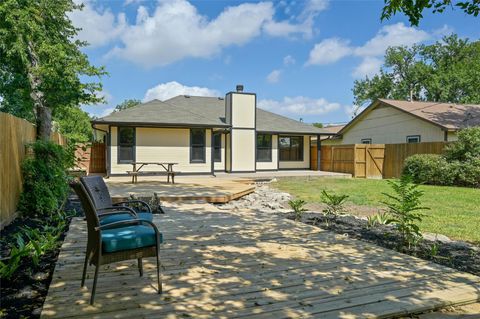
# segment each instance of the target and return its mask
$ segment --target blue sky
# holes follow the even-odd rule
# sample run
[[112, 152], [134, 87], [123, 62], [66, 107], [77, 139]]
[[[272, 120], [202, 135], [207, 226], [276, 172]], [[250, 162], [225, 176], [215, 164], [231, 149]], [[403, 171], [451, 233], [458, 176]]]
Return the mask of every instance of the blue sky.
[[103, 1], [83, 0], [85, 10], [69, 15], [75, 25], [83, 28], [78, 37], [91, 43], [84, 50], [93, 64], [105, 66], [110, 75], [102, 79], [107, 104], [83, 107], [86, 111], [97, 116], [107, 115], [118, 103], [130, 97], [145, 101], [155, 98], [162, 100], [180, 94], [221, 96], [234, 89], [236, 84], [243, 84], [246, 91], [257, 93], [258, 106], [295, 119], [303, 118], [305, 122], [337, 123], [349, 121], [353, 107], [353, 81], [375, 73], [382, 63], [385, 49], [392, 45], [410, 45], [414, 43], [432, 43], [453, 32], [476, 41], [480, 36], [480, 18], [471, 17], [458, 10], [448, 10], [443, 14], [426, 14], [418, 28], [411, 27], [404, 16], [398, 15], [388, 21], [379, 21], [383, 1], [316, 0], [255, 2], [210, 0], [204, 1], [171, 0], [151, 1], [131, 0]]

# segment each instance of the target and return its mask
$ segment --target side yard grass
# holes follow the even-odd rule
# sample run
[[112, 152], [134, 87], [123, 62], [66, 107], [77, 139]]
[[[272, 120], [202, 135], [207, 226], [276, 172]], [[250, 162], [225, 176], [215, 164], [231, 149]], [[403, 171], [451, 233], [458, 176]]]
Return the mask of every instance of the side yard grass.
[[[427, 232], [443, 234], [453, 239], [466, 241], [480, 245], [480, 190], [471, 188], [438, 186], [423, 185], [419, 188], [424, 191], [423, 205], [431, 209], [426, 211], [425, 216], [420, 224], [421, 230]], [[386, 199], [382, 192], [391, 193], [387, 180], [316, 178], [282, 178], [271, 186], [290, 194], [297, 198], [302, 199], [310, 203], [321, 203], [321, 193], [323, 189], [339, 194], [349, 195], [347, 203], [353, 205], [363, 206], [381, 209], [385, 207], [381, 202]]]

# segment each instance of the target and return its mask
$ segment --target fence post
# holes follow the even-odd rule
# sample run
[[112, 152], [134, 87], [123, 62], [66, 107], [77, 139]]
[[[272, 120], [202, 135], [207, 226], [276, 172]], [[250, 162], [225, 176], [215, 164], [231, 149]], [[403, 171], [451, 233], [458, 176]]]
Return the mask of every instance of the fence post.
[[317, 135], [317, 171], [320, 171], [321, 169], [321, 144], [320, 135]]

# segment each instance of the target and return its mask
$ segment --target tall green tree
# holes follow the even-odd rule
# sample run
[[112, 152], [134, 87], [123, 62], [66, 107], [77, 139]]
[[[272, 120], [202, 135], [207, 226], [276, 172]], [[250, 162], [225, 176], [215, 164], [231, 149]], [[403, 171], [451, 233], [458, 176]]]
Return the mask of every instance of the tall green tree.
[[431, 45], [414, 45], [410, 47], [391, 47], [386, 50], [385, 61], [378, 74], [364, 79], [355, 81], [353, 91], [355, 104], [360, 106], [380, 98], [386, 98], [404, 100], [422, 100], [457, 103], [480, 103], [480, 41], [470, 42], [466, 39], [461, 39], [455, 35], [451, 35]]
[[[52, 117], [62, 114], [65, 118], [71, 109], [77, 107], [81, 104], [99, 103], [104, 100], [97, 94], [102, 88], [101, 83], [93, 81], [106, 73], [103, 67], [96, 67], [91, 65], [86, 55], [79, 50], [88, 43], [75, 39], [79, 29], [75, 28], [65, 13], [82, 8], [71, 0], [1, 0], [0, 5], [0, 87], [1, 109], [34, 121], [37, 125], [37, 138], [44, 140], [49, 139], [52, 123]], [[90, 81], [81, 81], [86, 78]]]
[[62, 112], [58, 114], [55, 118], [55, 122], [58, 123], [60, 133], [71, 141], [83, 143], [90, 141], [93, 136], [92, 128], [89, 115], [80, 108], [75, 107], [66, 112]]
[[141, 103], [141, 101], [137, 99], [126, 99], [115, 107], [114, 112], [116, 112], [130, 108], [136, 106]]
[[384, 8], [383, 8], [381, 17], [382, 21], [390, 18], [399, 12], [404, 13], [408, 18], [411, 25], [417, 26], [423, 17], [423, 12], [428, 9], [432, 10], [433, 13], [442, 13], [449, 7], [453, 9], [455, 7], [462, 10], [469, 15], [478, 16], [480, 12], [480, 0], [466, 0], [462, 1], [454, 0], [384, 0], [385, 4]]

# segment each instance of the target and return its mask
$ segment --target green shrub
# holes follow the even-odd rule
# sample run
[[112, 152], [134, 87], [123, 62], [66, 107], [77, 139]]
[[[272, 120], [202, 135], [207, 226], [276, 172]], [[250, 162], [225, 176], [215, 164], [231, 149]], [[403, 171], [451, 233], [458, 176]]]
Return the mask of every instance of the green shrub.
[[411, 177], [407, 175], [403, 175], [399, 181], [388, 181], [394, 193], [393, 195], [385, 193], [382, 194], [387, 197], [388, 201], [382, 203], [388, 207], [388, 212], [391, 217], [391, 222], [394, 223], [404, 239], [405, 244], [407, 244], [409, 248], [417, 243], [422, 237], [419, 227], [417, 223], [422, 221], [422, 214], [418, 211], [427, 209], [429, 208], [423, 207], [422, 208], [420, 200], [424, 193], [418, 189], [418, 184], [412, 183]]
[[23, 191], [20, 197], [18, 209], [25, 216], [31, 217], [49, 215], [57, 211], [67, 196], [68, 189], [66, 169], [71, 165], [72, 157], [69, 152], [53, 142], [37, 141], [31, 145], [34, 156], [26, 158], [22, 164], [23, 182]]
[[451, 166], [441, 155], [433, 154], [417, 154], [407, 158], [404, 163], [402, 175], [410, 175], [414, 183], [423, 183], [437, 185], [451, 185], [454, 183], [456, 174], [455, 167]]
[[5, 279], [10, 279], [23, 262], [24, 264], [27, 259], [31, 261], [34, 266], [39, 266], [41, 256], [57, 248], [59, 244], [58, 239], [67, 226], [67, 221], [68, 215], [62, 212], [58, 214], [52, 215], [49, 219], [45, 220], [45, 223], [41, 229], [37, 228], [21, 227], [19, 232], [14, 234], [15, 242], [10, 249], [10, 253], [5, 262], [0, 260], [0, 278]]
[[480, 127], [470, 127], [472, 128], [461, 129], [457, 134], [457, 141], [447, 146], [445, 152], [445, 156], [446, 160], [450, 162], [455, 161], [463, 161], [480, 160]]
[[455, 176], [454, 185], [470, 187], [475, 187], [480, 188], [480, 158], [476, 159], [473, 159], [462, 162], [461, 161], [457, 161], [450, 163], [450, 168], [451, 166], [453, 172], [455, 172]]
[[303, 207], [307, 204], [306, 203], [304, 200], [298, 199], [293, 199], [295, 200], [290, 200], [288, 203], [294, 212], [295, 216], [295, 220], [301, 220], [303, 213], [308, 210], [307, 209]]
[[322, 211], [326, 214], [324, 215], [329, 215], [336, 216], [344, 212], [345, 209], [344, 206], [346, 199], [350, 196], [346, 195], [342, 195], [330, 194], [325, 190], [323, 190], [322, 193], [322, 202], [326, 204], [328, 206]]

